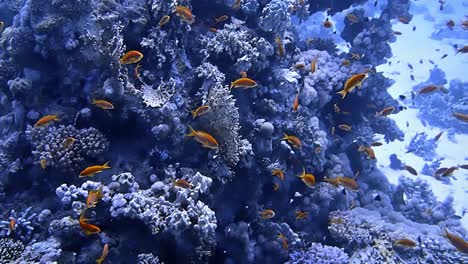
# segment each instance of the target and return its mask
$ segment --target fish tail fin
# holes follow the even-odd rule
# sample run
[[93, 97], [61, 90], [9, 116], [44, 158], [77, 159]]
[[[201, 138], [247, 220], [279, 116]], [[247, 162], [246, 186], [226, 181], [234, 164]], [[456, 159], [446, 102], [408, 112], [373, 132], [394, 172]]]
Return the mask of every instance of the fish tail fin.
[[111, 161], [107, 161], [107, 162], [103, 164], [103, 168], [106, 169], [112, 168], [109, 166], [109, 162]]
[[342, 97], [343, 100], [345, 98], [347, 94], [345, 90], [340, 90], [342, 91], [337, 92], [338, 95], [339, 93]]
[[234, 86], [234, 82], [231, 82], [230, 84], [230, 88], [231, 90]]
[[190, 133], [186, 134], [186, 136], [191, 137], [195, 136], [196, 132], [193, 128], [192, 126], [188, 125], [189, 132]]
[[194, 110], [195, 111], [191, 111], [192, 117], [194, 120], [197, 116], [197, 112]]
[[54, 118], [52, 118], [56, 121], [60, 121], [59, 116], [58, 118], [58, 114], [53, 115]]
[[282, 140], [288, 140], [289, 138], [289, 136], [285, 133], [283, 133], [283, 137]]

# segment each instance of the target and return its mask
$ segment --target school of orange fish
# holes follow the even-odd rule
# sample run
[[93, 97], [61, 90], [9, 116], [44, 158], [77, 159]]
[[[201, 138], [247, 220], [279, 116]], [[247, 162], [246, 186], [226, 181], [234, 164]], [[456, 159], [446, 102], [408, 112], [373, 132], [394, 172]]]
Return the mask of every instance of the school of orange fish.
[[[102, 230], [97, 226], [88, 222], [92, 219], [85, 218], [87, 210], [94, 208], [103, 196], [103, 184], [98, 190], [89, 190], [86, 202], [86, 207], [79, 216], [79, 224], [85, 235], [99, 234]], [[345, 81], [342, 90], [337, 92], [343, 100], [357, 88], [362, 88], [363, 83], [372, 72], [371, 68], [352, 75]], [[192, 137], [204, 148], [218, 150], [219, 145], [217, 140], [207, 132], [201, 131], [188, 126], [189, 132], [186, 136]], [[341, 186], [350, 191], [357, 191], [359, 186], [356, 180], [359, 172], [353, 177], [338, 176], [334, 178], [325, 178], [323, 181], [336, 187]], [[142, 53], [131, 49], [120, 58], [121, 65], [137, 64], [134, 69], [135, 78], [140, 78], [139, 68], [141, 67], [140, 62], [144, 57]], [[240, 78], [230, 82], [230, 88], [235, 89], [239, 88], [246, 89], [258, 87], [256, 81], [248, 77], [246, 72], [240, 72]], [[445, 230], [444, 237], [461, 252], [468, 253], [468, 243], [460, 237]], [[106, 169], [110, 169], [109, 161], [101, 165], [93, 165], [86, 168], [79, 174], [79, 178], [92, 177]], [[196, 20], [188, 7], [178, 5], [175, 9], [175, 14], [182, 20], [190, 24]], [[468, 164], [456, 166], [439, 168], [434, 174], [435, 178], [451, 176], [458, 168], [468, 169]], [[307, 186], [313, 189], [316, 184], [316, 178], [313, 173], [308, 173], [302, 166], [302, 173], [296, 176]], [[357, 151], [365, 153], [367, 159], [376, 159], [373, 147], [382, 146], [381, 142], [374, 142], [369, 146], [359, 146]], [[60, 120], [57, 114], [51, 114], [40, 118], [33, 127], [43, 127]], [[286, 141], [290, 146], [299, 150], [303, 149], [301, 139], [293, 135], [284, 134], [282, 140]], [[113, 110], [115, 105], [104, 99], [98, 99], [92, 98], [91, 104], [104, 110]], [[428, 94], [438, 91], [447, 92], [443, 86], [429, 85], [422, 88], [417, 92], [417, 96]], [[190, 112], [193, 119], [205, 114], [210, 111], [210, 107], [205, 104]], [[417, 242], [404, 238], [394, 241], [395, 246], [415, 247]], [[259, 213], [262, 220], [271, 219], [275, 217], [274, 209], [265, 209]], [[392, 105], [376, 112], [377, 117], [388, 117], [395, 109]], [[281, 57], [286, 56], [282, 41], [277, 35], [275, 40], [277, 47], [277, 55]], [[192, 187], [191, 183], [182, 179], [177, 179], [173, 181], [174, 186], [187, 189]], [[216, 25], [230, 18], [226, 14], [215, 19], [214, 24], [208, 30], [213, 33], [217, 32]], [[285, 172], [279, 168], [271, 170], [271, 175], [275, 176], [283, 182], [285, 178]], [[300, 105], [300, 90], [298, 90], [291, 108], [293, 112], [297, 112]], [[109, 246], [105, 243], [100, 258], [95, 261], [99, 264], [105, 261], [108, 254]], [[453, 117], [468, 124], [468, 114], [453, 112]], [[288, 239], [280, 232], [278, 237], [284, 250], [288, 250]], [[308, 212], [295, 211], [296, 220], [303, 220], [308, 218]], [[310, 74], [315, 74], [317, 66], [317, 55], [310, 63]], [[171, 19], [170, 15], [164, 15], [159, 22], [159, 27], [164, 27]], [[350, 12], [345, 18], [351, 23], [358, 23], [360, 19]], [[77, 140], [69, 136], [63, 143], [64, 149], [69, 147]], [[348, 132], [353, 128], [347, 124], [338, 124], [337, 126], [340, 130]], [[418, 176], [417, 170], [406, 164], [403, 168], [413, 175]], [[342, 111], [338, 105], [334, 103], [334, 112], [346, 115], [351, 115], [351, 113]], [[328, 29], [333, 27], [332, 23], [328, 18], [321, 24]], [[235, 11], [241, 7], [241, 0], [236, 0], [232, 7]], [[305, 64], [295, 64], [291, 69], [300, 70], [305, 69]], [[458, 48], [457, 53], [468, 53], [468, 46]], [[455, 22], [451, 19], [446, 25], [451, 31], [455, 26]], [[10, 230], [14, 232], [16, 223], [14, 219], [10, 219]], [[356, 60], [361, 59], [363, 55], [352, 53], [350, 58]], [[46, 159], [38, 161], [44, 171], [47, 167]], [[401, 23], [408, 24], [409, 20], [403, 17], [397, 18]], [[460, 25], [468, 31], [468, 19]], [[342, 66], [349, 66], [351, 62], [343, 59]], [[279, 190], [281, 184], [275, 183], [273, 189], [275, 191]], [[433, 140], [438, 141], [444, 132], [440, 132]], [[4, 23], [0, 21], [0, 33], [3, 29]], [[331, 127], [331, 134], [335, 133], [336, 127]], [[401, 32], [394, 31], [394, 35], [401, 35]], [[320, 153], [320, 147], [315, 151]], [[313, 41], [308, 38], [307, 42]], [[297, 5], [301, 4], [300, 0]]]

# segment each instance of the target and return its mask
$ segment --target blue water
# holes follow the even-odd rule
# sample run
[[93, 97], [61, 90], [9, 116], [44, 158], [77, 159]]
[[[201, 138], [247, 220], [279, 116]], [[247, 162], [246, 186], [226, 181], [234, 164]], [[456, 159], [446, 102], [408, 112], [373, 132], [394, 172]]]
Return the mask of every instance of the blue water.
[[468, 263], [466, 200], [468, 157], [464, 148], [468, 144], [466, 54], [467, 28], [466, 1], [445, 2], [396, 0], [348, 1], [264, 0], [217, 1], [107, 0], [10, 0], [0, 1], [0, 217], [0, 263], [300, 263]]

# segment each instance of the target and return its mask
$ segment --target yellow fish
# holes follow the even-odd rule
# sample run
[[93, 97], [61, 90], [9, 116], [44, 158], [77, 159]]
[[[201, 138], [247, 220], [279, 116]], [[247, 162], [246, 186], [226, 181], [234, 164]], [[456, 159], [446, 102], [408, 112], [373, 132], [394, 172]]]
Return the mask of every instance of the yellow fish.
[[368, 76], [368, 74], [366, 73], [361, 73], [353, 75], [352, 76], [348, 78], [344, 85], [344, 87], [342, 91], [336, 92], [341, 95], [342, 95], [342, 99], [344, 99], [348, 93], [352, 92], [356, 87], [361, 87], [363, 82]]
[[90, 166], [85, 169], [81, 172], [79, 176], [80, 178], [85, 177], [93, 177], [96, 173], [100, 173], [101, 172], [105, 169], [107, 169], [112, 168], [108, 165], [109, 161], [102, 165], [96, 165]]
[[202, 144], [202, 147], [212, 149], [218, 149], [219, 145], [216, 139], [211, 135], [210, 134], [203, 131], [199, 131], [195, 130], [190, 126], [188, 126], [190, 132], [186, 136], [190, 137], [194, 137], [195, 141], [196, 141]]

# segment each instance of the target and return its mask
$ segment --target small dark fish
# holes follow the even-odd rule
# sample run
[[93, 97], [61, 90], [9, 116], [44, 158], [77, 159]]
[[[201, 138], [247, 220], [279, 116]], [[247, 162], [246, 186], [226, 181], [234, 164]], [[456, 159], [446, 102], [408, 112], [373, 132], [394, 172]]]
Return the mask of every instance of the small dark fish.
[[413, 31], [417, 30], [416, 29], [416, 26], [413, 26]]
[[407, 120], [406, 125], [408, 128], [409, 126], [409, 122]]
[[402, 100], [406, 99], [406, 96], [404, 95], [399, 95], [399, 98]]
[[463, 165], [458, 166], [463, 169], [468, 170], [468, 164], [465, 164]]
[[446, 58], [448, 55], [449, 54], [445, 54], [440, 58], [442, 59]]
[[435, 51], [440, 51], [440, 49], [435, 49]]
[[422, 64], [423, 62], [422, 58], [421, 60], [420, 58], [419, 63]]
[[408, 63], [408, 67], [412, 70], [413, 70], [413, 66], [412, 65]]
[[392, 62], [390, 61], [388, 63], [390, 67], [392, 64]]
[[383, 143], [377, 141], [372, 143], [371, 142], [371, 146], [375, 147], [380, 146], [384, 145], [383, 144]]
[[378, 3], [378, 1], [375, 1], [374, 3], [374, 7], [376, 7]]
[[381, 201], [381, 197], [378, 193], [374, 198], [374, 200], [379, 201]]
[[443, 167], [438, 169], [434, 172], [434, 176], [438, 176], [445, 172], [445, 170], [446, 172], [448, 168], [447, 167]]
[[413, 75], [410, 75], [411, 80], [414, 81], [415, 79]]
[[416, 176], [418, 175], [417, 171], [412, 167], [408, 165], [405, 165], [405, 169], [410, 173]]
[[403, 111], [404, 109], [403, 105], [402, 107], [401, 105], [399, 108], [400, 111]]
[[451, 176], [455, 170], [458, 170], [458, 167], [457, 166], [453, 166], [449, 168], [443, 173], [442, 174], [443, 177]]
[[430, 63], [434, 65], [435, 64], [434, 61], [430, 60], [428, 60]]
[[435, 136], [434, 141], [438, 141], [444, 132], [443, 131], [441, 132]]

